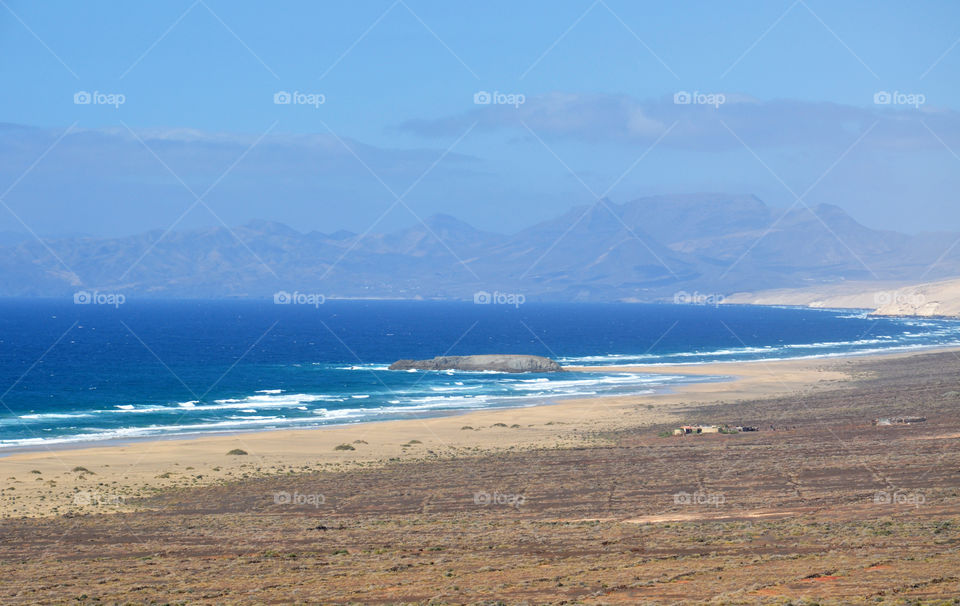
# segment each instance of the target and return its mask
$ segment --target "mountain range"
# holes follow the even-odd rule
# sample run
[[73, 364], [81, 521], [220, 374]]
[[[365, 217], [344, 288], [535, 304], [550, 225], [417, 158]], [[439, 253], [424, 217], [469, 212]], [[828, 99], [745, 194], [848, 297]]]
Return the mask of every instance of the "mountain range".
[[0, 239], [0, 296], [65, 296], [80, 290], [95, 290], [148, 298], [265, 298], [280, 290], [319, 293], [328, 298], [470, 299], [478, 291], [524, 294], [525, 300], [642, 301], [668, 300], [679, 292], [729, 293], [855, 281], [908, 282], [960, 276], [960, 233], [946, 231], [913, 235], [867, 228], [834, 205], [773, 208], [752, 195], [691, 194], [647, 197], [620, 204], [604, 199], [508, 235], [481, 231], [449, 215], [435, 215], [411, 227], [387, 233], [302, 232], [277, 222], [255, 221], [233, 228], [221, 227], [167, 232], [160, 230], [119, 238], [79, 236], [42, 240], [5, 233]]

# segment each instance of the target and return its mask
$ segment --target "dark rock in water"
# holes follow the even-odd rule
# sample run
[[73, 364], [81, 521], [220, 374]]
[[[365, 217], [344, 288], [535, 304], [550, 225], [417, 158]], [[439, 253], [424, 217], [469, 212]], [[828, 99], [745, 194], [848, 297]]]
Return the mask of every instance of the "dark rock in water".
[[491, 371], [512, 373], [531, 372], [563, 372], [562, 367], [555, 361], [546, 357], [529, 355], [473, 355], [469, 356], [448, 356], [436, 357], [430, 360], [400, 360], [390, 365], [389, 370], [407, 370], [412, 369], [425, 370]]

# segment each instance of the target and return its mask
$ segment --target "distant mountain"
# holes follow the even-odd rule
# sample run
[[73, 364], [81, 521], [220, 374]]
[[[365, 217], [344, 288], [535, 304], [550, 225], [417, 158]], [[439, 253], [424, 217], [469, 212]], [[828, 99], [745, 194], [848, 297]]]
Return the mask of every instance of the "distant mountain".
[[78, 290], [120, 291], [129, 297], [267, 297], [280, 290], [320, 293], [332, 298], [471, 298], [476, 291], [522, 293], [529, 300], [664, 300], [683, 290], [723, 294], [865, 280], [876, 282], [927, 281], [960, 276], [960, 234], [947, 232], [914, 236], [866, 228], [835, 205], [774, 209], [750, 195], [698, 194], [646, 197], [619, 205], [605, 199], [509, 235], [486, 232], [448, 215], [434, 215], [410, 227], [386, 233], [318, 232], [303, 233], [280, 223], [256, 220], [232, 229], [221, 227], [184, 231], [154, 231], [122, 238], [63, 237], [43, 242], [16, 234], [0, 234], [0, 296], [66, 296]]

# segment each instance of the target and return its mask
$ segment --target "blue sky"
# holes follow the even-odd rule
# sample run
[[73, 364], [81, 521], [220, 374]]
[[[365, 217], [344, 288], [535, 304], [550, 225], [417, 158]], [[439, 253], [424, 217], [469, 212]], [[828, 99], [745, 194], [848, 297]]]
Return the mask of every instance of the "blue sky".
[[[772, 205], [787, 206], [802, 194], [806, 203], [836, 203], [869, 226], [910, 231], [956, 229], [960, 222], [960, 95], [960, 6], [955, 2], [617, 2], [281, 2], [27, 2], [4, 0], [0, 8], [0, 75], [6, 91], [0, 103], [0, 192], [11, 213], [0, 208], [0, 229], [58, 233], [125, 234], [177, 225], [240, 224], [256, 217], [282, 221], [304, 230], [391, 228], [437, 212], [452, 214], [487, 230], [512, 231], [606, 195], [620, 203], [646, 194], [709, 191], [754, 193]], [[499, 92], [523, 104], [475, 104], [478, 91]], [[276, 104], [275, 93], [300, 93], [295, 104]], [[699, 94], [690, 105], [674, 102], [680, 91]], [[875, 94], [900, 92], [889, 104], [875, 104]], [[98, 94], [89, 105], [74, 103], [80, 91]]]

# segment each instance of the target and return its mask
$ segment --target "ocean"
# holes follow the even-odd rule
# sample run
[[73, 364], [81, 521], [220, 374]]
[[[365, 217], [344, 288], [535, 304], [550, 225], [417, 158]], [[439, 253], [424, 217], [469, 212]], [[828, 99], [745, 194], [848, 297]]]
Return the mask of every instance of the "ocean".
[[523, 407], [577, 397], [654, 393], [688, 381], [719, 380], [723, 378], [603, 372], [510, 375], [495, 373], [388, 371], [387, 366], [396, 359], [491, 353], [535, 354], [551, 357], [566, 365], [695, 364], [718, 361], [826, 357], [960, 344], [960, 321], [933, 319], [874, 318], [860, 312], [809, 309], [655, 304], [538, 304], [508, 305], [443, 302], [329, 301], [314, 305], [276, 305], [271, 301], [130, 301], [117, 306], [45, 300], [5, 300], [0, 305], [0, 450], [52, 444], [287, 428], [304, 428], [441, 414], [496, 407]]

